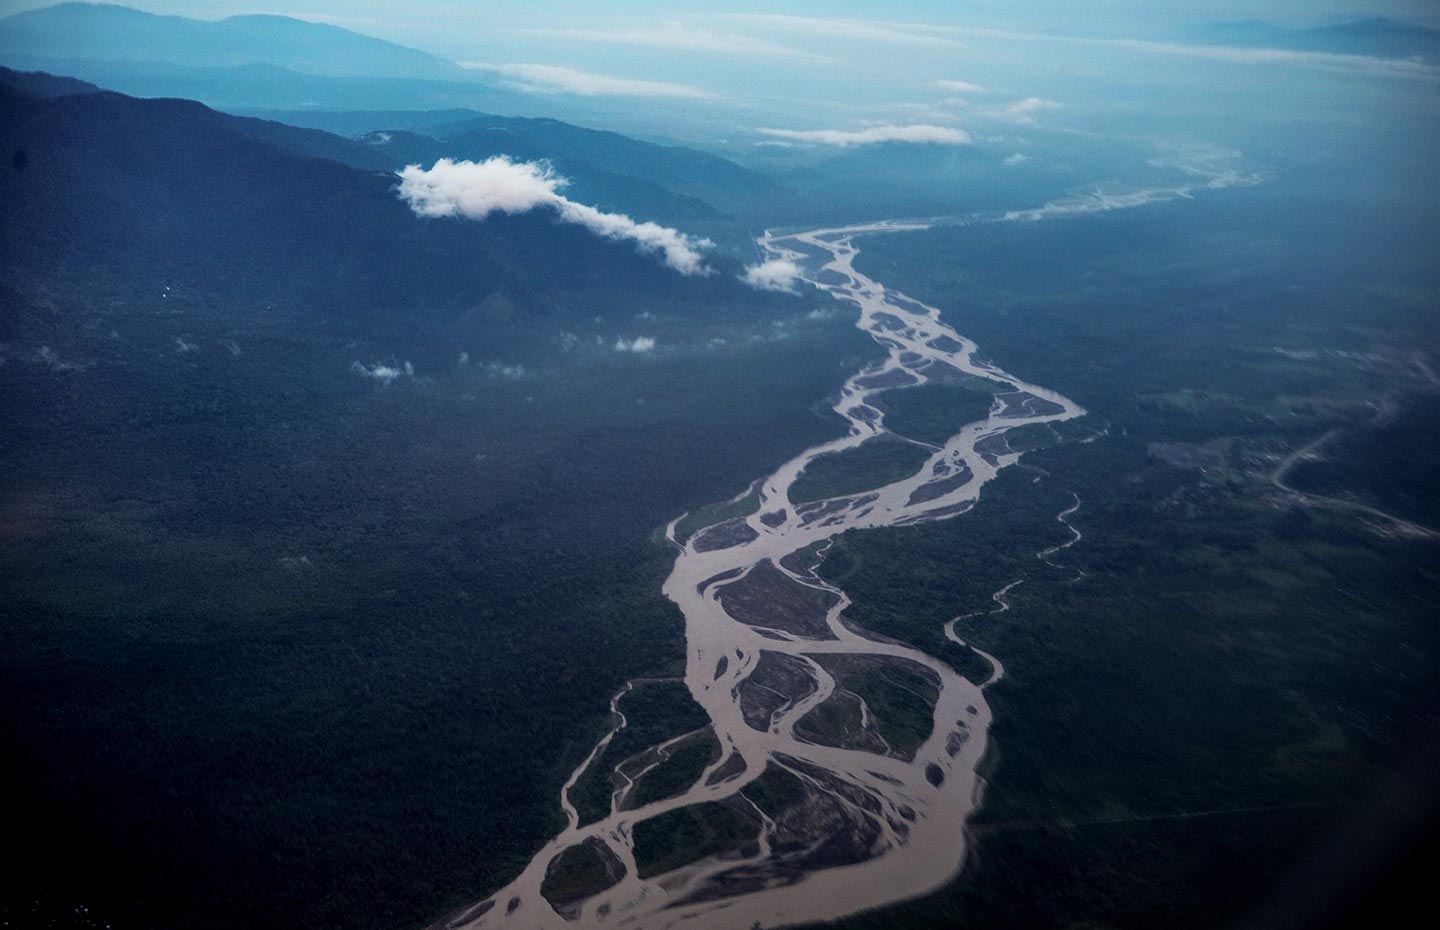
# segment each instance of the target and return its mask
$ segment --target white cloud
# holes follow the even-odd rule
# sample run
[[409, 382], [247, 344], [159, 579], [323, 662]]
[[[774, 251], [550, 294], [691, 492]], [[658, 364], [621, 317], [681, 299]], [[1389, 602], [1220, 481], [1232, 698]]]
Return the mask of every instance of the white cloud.
[[798, 293], [797, 283], [800, 277], [800, 269], [794, 262], [786, 259], [771, 259], [756, 265], [746, 266], [742, 280], [749, 285], [757, 289], [794, 294]]
[[[86, 366], [82, 364], [67, 361], [61, 358], [57, 352], [48, 346], [40, 346], [34, 353], [34, 360], [40, 364], [56, 372], [63, 372], [83, 370]], [[0, 352], [0, 364], [5, 361], [4, 354]], [[0, 345], [0, 349], [9, 348]]]
[[871, 127], [861, 130], [815, 130], [757, 129], [760, 133], [782, 141], [846, 147], [887, 142], [953, 144], [968, 144], [971, 140], [969, 135], [961, 130], [927, 124], [895, 125], [891, 124]]
[[642, 252], [659, 253], [667, 265], [685, 275], [710, 275], [699, 251], [714, 245], [709, 240], [690, 237], [676, 230], [649, 222], [638, 222], [622, 214], [610, 214], [570, 200], [557, 191], [567, 183], [545, 164], [513, 161], [505, 156], [495, 156], [480, 163], [440, 159], [428, 170], [412, 164], [400, 172], [399, 194], [417, 215], [428, 217], [459, 216], [482, 221], [492, 213], [521, 214], [541, 207], [554, 210], [561, 221], [580, 225], [603, 238], [634, 242]]
[[781, 31], [839, 38], [898, 43], [965, 47], [965, 42], [933, 34], [928, 26], [915, 24], [896, 24], [858, 20], [845, 20], [814, 18], [776, 14], [726, 14], [727, 19]]
[[648, 353], [654, 350], [657, 344], [653, 337], [640, 336], [632, 339], [617, 338], [613, 346], [614, 351], [636, 353]]
[[413, 366], [408, 360], [400, 367], [379, 363], [367, 366], [358, 361], [352, 362], [351, 371], [359, 375], [375, 379], [387, 385], [401, 377], [413, 377], [414, 371]]
[[1007, 166], [1016, 166], [1024, 163], [1030, 160], [1029, 157], [1021, 153], [1015, 153], [1003, 159], [1003, 164]]
[[956, 94], [980, 94], [988, 92], [984, 86], [963, 80], [938, 80], [933, 83], [937, 87]]
[[175, 337], [175, 351], [179, 354], [185, 354], [199, 351], [199, 346], [192, 342], [188, 341], [182, 337]]
[[1386, 58], [1368, 55], [1314, 51], [1216, 45], [1199, 45], [1138, 39], [1075, 36], [980, 28], [954, 27], [937, 27], [950, 34], [1022, 42], [1053, 42], [1127, 49], [1144, 52], [1249, 64], [1271, 64], [1303, 67], [1332, 72], [1440, 81], [1440, 66], [1411, 58]]
[[768, 57], [827, 60], [770, 40], [740, 33], [718, 32], [668, 22], [649, 28], [576, 29], [529, 29], [524, 31], [534, 35], [559, 38], [574, 41], [643, 46], [676, 50], [710, 52]]
[[1384, 76], [1440, 80], [1440, 67], [1412, 59], [1395, 59], [1353, 54], [1223, 46], [1191, 45], [1140, 40], [1116, 39], [1107, 42], [1116, 46], [1150, 52], [1250, 64], [1275, 64], [1303, 66], [1322, 70]]
[[1055, 101], [1032, 96], [1015, 102], [999, 111], [992, 111], [989, 115], [995, 118], [1021, 125], [1035, 125], [1035, 114], [1044, 110], [1061, 108], [1061, 104]]
[[504, 64], [497, 65], [478, 62], [459, 62], [463, 68], [490, 72], [513, 79], [514, 86], [522, 90], [538, 93], [571, 93], [583, 96], [625, 96], [712, 99], [718, 96], [703, 89], [685, 84], [624, 78], [560, 66], [530, 63]]
[[518, 380], [526, 377], [527, 371], [522, 364], [511, 364], [495, 361], [484, 363], [483, 369], [486, 376], [493, 379], [512, 380]]

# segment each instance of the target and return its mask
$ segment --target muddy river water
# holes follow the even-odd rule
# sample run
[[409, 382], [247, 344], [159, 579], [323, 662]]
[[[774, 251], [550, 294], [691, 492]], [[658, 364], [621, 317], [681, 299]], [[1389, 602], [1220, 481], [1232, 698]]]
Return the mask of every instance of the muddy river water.
[[[572, 786], [605, 748], [603, 741], [565, 786], [561, 801], [569, 823], [507, 888], [441, 923], [448, 928], [644, 927], [742, 930], [832, 919], [933, 891], [955, 877], [966, 854], [965, 820], [981, 799], [977, 773], [991, 717], [982, 689], [923, 651], [869, 637], [844, 620], [849, 598], [811, 572], [825, 546], [841, 533], [962, 517], [989, 480], [1020, 457], [1005, 444], [1004, 433], [1024, 425], [1062, 421], [1084, 415], [1078, 404], [975, 358], [976, 346], [943, 322], [939, 311], [891, 291], [853, 269], [857, 238], [918, 227], [885, 223], [766, 236], [760, 243], [771, 257], [789, 258], [803, 269], [805, 281], [860, 309], [858, 325], [887, 350], [887, 357], [846, 380], [834, 407], [851, 425], [843, 438], [806, 450], [757, 482], [759, 509], [677, 541], [673, 522], [667, 531], [679, 554], [663, 590], [685, 616], [688, 657], [685, 684], [708, 715], [722, 752], [693, 786], [676, 797], [626, 810], [619, 790], [608, 817], [583, 826], [568, 796]], [[872, 491], [797, 505], [790, 500], [791, 485], [814, 459], [885, 437], [884, 411], [873, 402], [882, 392], [924, 383], [958, 383], [977, 376], [1005, 384], [985, 419], [965, 425], [908, 477]], [[755, 837], [729, 850], [642, 879], [636, 871], [634, 825], [669, 810], [705, 802], [724, 802], [759, 823]], [[842, 688], [833, 671], [858, 667], [918, 683], [934, 718], [929, 737], [917, 748], [893, 749], [884, 741], [862, 696]], [[611, 886], [583, 900], [552, 903], [540, 891], [555, 856], [582, 842], [601, 852], [611, 867]], [[782, 817], [771, 818], [741, 792], [769, 767], [781, 766], [803, 785], [803, 798]], [[849, 732], [796, 725], [823, 705], [847, 712], [856, 724]], [[994, 668], [988, 684], [1004, 673], [998, 661], [987, 655]], [[616, 726], [624, 726], [616, 695]]]

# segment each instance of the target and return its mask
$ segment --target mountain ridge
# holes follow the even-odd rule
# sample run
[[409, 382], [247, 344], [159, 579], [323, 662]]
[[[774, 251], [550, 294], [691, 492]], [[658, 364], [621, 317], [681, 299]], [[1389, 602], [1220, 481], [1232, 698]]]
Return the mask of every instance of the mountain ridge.
[[20, 61], [54, 60], [149, 61], [201, 67], [270, 64], [320, 76], [385, 76], [397, 78], [461, 78], [467, 73], [452, 61], [425, 52], [328, 24], [269, 14], [248, 14], [213, 20], [155, 14], [120, 5], [72, 2], [19, 13], [0, 19], [0, 55]]

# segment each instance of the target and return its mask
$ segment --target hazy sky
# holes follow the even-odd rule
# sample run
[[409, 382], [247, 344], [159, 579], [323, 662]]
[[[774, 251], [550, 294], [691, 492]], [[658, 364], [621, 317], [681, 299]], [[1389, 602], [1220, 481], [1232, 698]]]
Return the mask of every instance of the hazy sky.
[[[620, 26], [651, 27], [673, 20], [720, 30], [724, 16], [717, 11], [1034, 29], [1072, 34], [1156, 37], [1182, 25], [1209, 20], [1259, 19], [1304, 25], [1346, 16], [1389, 15], [1440, 26], [1440, 3], [1430, 0], [1109, 0], [830, 0], [822, 5], [811, 2], [720, 3], [693, 0], [482, 0], [471, 2], [402, 3], [365, 0], [139, 0], [125, 5], [156, 12], [213, 18], [239, 13], [269, 12], [334, 23], [445, 55], [463, 57], [485, 51], [502, 32], [527, 29], [589, 29]], [[11, 12], [52, 5], [51, 0], [0, 0], [0, 10]]]
[[[1185, 26], [1210, 21], [1260, 18], [1290, 24], [1316, 24], [1342, 17], [1384, 14], [1440, 25], [1438, 0], [1264, 0], [829, 0], [825, 4], [780, 0], [760, 6], [681, 0], [481, 0], [473, 2], [399, 3], [358, 0], [135, 0], [135, 8], [204, 18], [265, 11], [332, 23], [435, 53], [472, 67], [487, 84], [523, 93], [514, 110], [693, 140], [791, 148], [802, 145], [846, 146], [881, 140], [1007, 143], [1037, 129], [1117, 132], [1143, 123], [1145, 130], [1190, 134], [1207, 118], [1223, 120], [1237, 108], [1313, 115], [1352, 90], [1431, 100], [1440, 72], [1436, 66], [1307, 53], [1195, 48], [1167, 41]], [[41, 0], [0, 0], [4, 12], [49, 5]]]

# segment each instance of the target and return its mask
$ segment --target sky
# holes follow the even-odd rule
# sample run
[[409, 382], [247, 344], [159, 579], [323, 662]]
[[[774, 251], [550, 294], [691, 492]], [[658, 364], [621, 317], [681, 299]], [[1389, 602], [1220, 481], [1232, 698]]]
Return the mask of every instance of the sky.
[[[1440, 68], [1295, 52], [1270, 54], [1241, 49], [1200, 51], [1171, 41], [1177, 32], [1196, 23], [1257, 18], [1287, 24], [1317, 24], [1341, 18], [1382, 14], [1440, 25], [1440, 3], [1435, 0], [1264, 0], [829, 0], [824, 4], [780, 0], [759, 7], [688, 0], [477, 0], [473, 2], [389, 3], [367, 0], [164, 0], [133, 0], [136, 9], [206, 18], [261, 11], [330, 23], [421, 49], [465, 65], [486, 82], [523, 93], [525, 115], [550, 115], [645, 135], [724, 145], [843, 148], [891, 140], [961, 144], [994, 142], [1027, 129], [1121, 132], [1144, 109], [1150, 132], [1223, 117], [1237, 105], [1273, 110], [1277, 118], [1322, 112], [1337, 92], [1324, 75], [1386, 83], [1413, 97], [1432, 96]], [[4, 12], [49, 5], [41, 0], [0, 0]]]
[[[1288, 24], [1313, 24], [1344, 17], [1387, 15], [1440, 27], [1440, 3], [1430, 0], [1122, 0], [828, 0], [823, 4], [795, 0], [752, 5], [679, 0], [477, 0], [473, 2], [398, 3], [375, 0], [144, 0], [124, 4], [153, 12], [212, 19], [240, 13], [266, 12], [329, 22], [447, 56], [467, 56], [483, 48], [502, 31], [528, 29], [573, 29], [627, 26], [646, 29], [668, 21], [718, 24], [717, 8], [731, 12], [1032, 29], [1073, 34], [1154, 38], [1191, 23], [1220, 20], [1259, 19]], [[0, 11], [14, 12], [52, 5], [54, 0], [0, 0]]]

